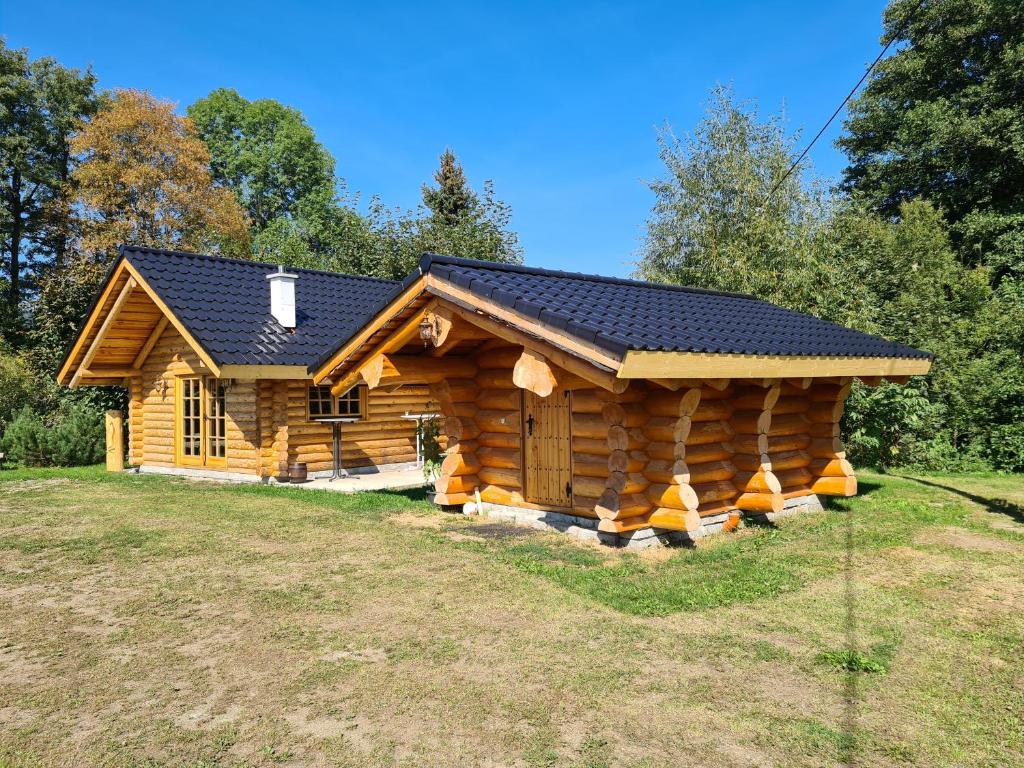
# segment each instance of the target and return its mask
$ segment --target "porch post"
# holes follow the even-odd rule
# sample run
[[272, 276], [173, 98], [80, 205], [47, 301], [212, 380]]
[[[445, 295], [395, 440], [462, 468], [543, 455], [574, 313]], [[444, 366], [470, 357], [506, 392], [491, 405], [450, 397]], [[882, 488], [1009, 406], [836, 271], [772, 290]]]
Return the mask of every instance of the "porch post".
[[107, 410], [105, 416], [106, 452], [106, 468], [108, 472], [120, 472], [124, 470], [124, 450], [123, 417], [122, 410]]

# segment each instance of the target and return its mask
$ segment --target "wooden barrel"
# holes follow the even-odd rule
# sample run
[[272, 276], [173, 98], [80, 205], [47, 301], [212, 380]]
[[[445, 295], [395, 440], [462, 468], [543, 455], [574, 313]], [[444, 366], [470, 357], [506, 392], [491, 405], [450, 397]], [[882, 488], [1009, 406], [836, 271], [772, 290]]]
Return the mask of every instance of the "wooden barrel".
[[280, 483], [287, 483], [290, 481], [289, 472], [289, 465], [287, 461], [281, 461], [278, 465], [278, 471], [276, 477], [276, 481]]
[[307, 481], [307, 464], [304, 462], [292, 462], [288, 468], [288, 474], [290, 482], [295, 483], [302, 483]]

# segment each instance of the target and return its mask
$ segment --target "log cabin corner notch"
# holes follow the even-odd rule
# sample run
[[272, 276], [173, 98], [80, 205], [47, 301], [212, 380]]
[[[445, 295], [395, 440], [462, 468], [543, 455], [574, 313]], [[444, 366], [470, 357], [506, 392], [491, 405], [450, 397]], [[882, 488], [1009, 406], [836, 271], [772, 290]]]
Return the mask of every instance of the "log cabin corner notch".
[[742, 295], [428, 255], [376, 315], [311, 369], [314, 381], [340, 391], [361, 383], [372, 391], [425, 383], [443, 415], [448, 448], [436, 485], [438, 503], [490, 505], [557, 512], [597, 521], [597, 529], [618, 537], [665, 531], [692, 537], [736, 524], [741, 514], [770, 517], [818, 495], [853, 495], [857, 484], [839, 437], [839, 422], [853, 376], [872, 384], [928, 373], [930, 354]]
[[351, 337], [399, 286], [398, 282], [307, 270], [294, 270], [295, 309], [294, 328], [282, 325], [272, 312], [270, 278], [281, 274], [278, 266], [149, 248], [122, 247], [59, 370], [58, 382], [70, 386], [123, 385], [128, 393], [128, 461], [145, 472], [166, 472], [257, 480], [277, 476], [282, 462], [303, 461], [314, 476], [329, 473], [333, 464], [332, 427], [316, 419], [337, 414], [360, 417], [342, 431], [341, 460], [348, 469], [411, 466], [416, 459], [414, 422], [400, 418], [405, 411], [423, 412], [429, 397], [425, 386], [405, 387], [401, 392], [343, 393], [339, 396], [313, 388], [308, 366], [341, 338]]

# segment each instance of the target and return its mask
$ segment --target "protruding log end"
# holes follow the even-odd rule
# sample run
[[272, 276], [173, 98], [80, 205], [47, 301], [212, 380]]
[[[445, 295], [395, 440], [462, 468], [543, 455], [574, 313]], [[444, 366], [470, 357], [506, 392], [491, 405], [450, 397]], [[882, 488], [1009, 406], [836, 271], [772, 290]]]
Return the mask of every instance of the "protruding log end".
[[619, 520], [647, 513], [651, 510], [652, 505], [645, 496], [638, 494], [620, 494], [611, 489], [606, 489], [599, 498], [595, 508], [598, 517], [604, 519]]
[[513, 382], [517, 387], [533, 392], [542, 398], [550, 395], [557, 384], [556, 379], [548, 362], [541, 354], [529, 349], [524, 349], [514, 366], [512, 376]]
[[651, 527], [672, 530], [693, 532], [701, 528], [701, 519], [696, 509], [688, 510], [680, 510], [671, 508], [659, 507], [652, 512], [647, 522]]
[[736, 508], [746, 511], [765, 513], [777, 513], [782, 511], [784, 503], [784, 499], [780, 493], [744, 493], [739, 496], [735, 503]]
[[817, 494], [826, 495], [847, 497], [856, 495], [857, 489], [857, 481], [855, 477], [851, 476], [845, 477], [821, 477], [812, 484], [811, 491]]
[[628, 532], [650, 527], [649, 519], [651, 513], [647, 513], [623, 519], [611, 520], [613, 519], [601, 519], [598, 524], [598, 530], [603, 532], [612, 533], [621, 533]]

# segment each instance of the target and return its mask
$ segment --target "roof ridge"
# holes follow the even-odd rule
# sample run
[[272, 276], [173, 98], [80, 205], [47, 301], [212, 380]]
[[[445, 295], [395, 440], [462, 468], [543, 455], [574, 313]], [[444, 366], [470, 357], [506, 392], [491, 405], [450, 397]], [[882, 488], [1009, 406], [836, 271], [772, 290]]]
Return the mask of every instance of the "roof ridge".
[[[271, 268], [272, 272], [278, 268], [280, 264], [253, 260], [186, 251], [145, 246], [122, 245], [117, 248], [122, 256], [127, 252], [138, 251], [168, 255], [191, 257], [215, 261], [237, 262], [237, 263]], [[298, 272], [371, 281], [396, 285], [401, 281], [391, 279], [324, 270], [289, 266], [286, 268]]]
[[752, 294], [724, 291], [713, 289], [614, 277], [589, 273], [574, 272], [500, 262], [496, 262], [425, 252], [420, 263], [421, 272], [427, 271], [431, 263], [459, 265], [493, 270], [588, 280], [588, 281], [702, 294], [764, 301]]

